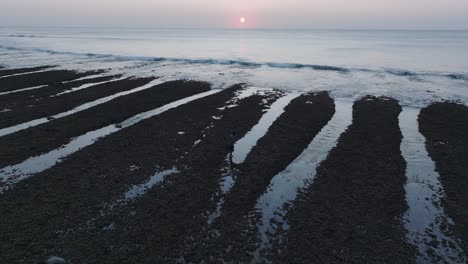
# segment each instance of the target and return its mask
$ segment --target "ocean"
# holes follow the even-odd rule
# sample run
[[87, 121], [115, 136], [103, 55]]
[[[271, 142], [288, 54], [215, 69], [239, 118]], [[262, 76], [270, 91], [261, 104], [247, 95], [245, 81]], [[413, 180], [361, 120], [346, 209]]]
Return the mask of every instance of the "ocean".
[[426, 31], [304, 30], [258, 30], [176, 29], [110, 28], [16, 28], [2, 27], [0, 31], [0, 65], [11, 67], [23, 67], [50, 64], [71, 69], [108, 69], [112, 72], [140, 76], [160, 76], [163, 80], [190, 79], [211, 82], [214, 88], [225, 88], [237, 83], [245, 83], [253, 86], [275, 88], [290, 91], [329, 91], [333, 97], [356, 99], [369, 94], [390, 96], [398, 99], [403, 106], [424, 106], [434, 101], [453, 100], [468, 103], [468, 31]]
[[[83, 71], [106, 70], [84, 74], [62, 71], [14, 76], [7, 69], [0, 78], [0, 158], [0, 194], [2, 198], [0, 209], [0, 244], [11, 245], [0, 258], [35, 261], [52, 254], [84, 262], [154, 261], [171, 262], [229, 261], [259, 263], [292, 259], [306, 262], [310, 259], [379, 262], [396, 259], [401, 262], [433, 263], [437, 262], [466, 263], [466, 236], [459, 227], [467, 226], [463, 214], [468, 206], [457, 201], [463, 200], [463, 164], [467, 164], [467, 106], [443, 104], [422, 108], [434, 102], [448, 100], [468, 104], [468, 31], [230, 30], [199, 29], [77, 28], [0, 28], [0, 66], [10, 68], [45, 66]], [[367, 95], [386, 95], [399, 101], [373, 97], [358, 100]], [[246, 84], [245, 89], [220, 90], [240, 83]], [[333, 101], [324, 93], [303, 95], [310, 91], [329, 91]], [[189, 82], [165, 82], [187, 79], [211, 83]], [[127, 76], [156, 78], [128, 80]]]

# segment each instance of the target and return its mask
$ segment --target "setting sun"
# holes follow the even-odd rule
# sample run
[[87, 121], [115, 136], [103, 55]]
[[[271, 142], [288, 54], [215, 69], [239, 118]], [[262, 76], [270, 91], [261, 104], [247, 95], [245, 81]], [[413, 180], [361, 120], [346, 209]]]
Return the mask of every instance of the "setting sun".
[[93, 0], [0, 0], [0, 264], [143, 263], [275, 263], [407, 263], [411, 264], [468, 263], [468, 0]]

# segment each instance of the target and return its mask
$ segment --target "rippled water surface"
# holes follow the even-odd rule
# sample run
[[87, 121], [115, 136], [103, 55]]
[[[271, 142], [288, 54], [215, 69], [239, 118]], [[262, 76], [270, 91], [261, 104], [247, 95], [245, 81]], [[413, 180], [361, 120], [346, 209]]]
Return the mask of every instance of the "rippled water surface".
[[97, 29], [83, 28], [0, 28], [0, 53], [1, 63], [9, 67], [55, 64], [70, 68], [88, 69], [93, 68], [112, 68], [114, 72], [132, 75], [156, 75], [167, 79], [188, 78], [208, 81], [221, 88], [239, 82], [265, 87], [272, 87], [286, 90], [303, 91], [330, 90], [335, 97], [355, 98], [368, 94], [394, 96], [404, 105], [421, 106], [430, 102], [444, 99], [468, 101], [468, 31], [350, 31], [328, 30], [224, 30], [140, 29], [102, 28]]

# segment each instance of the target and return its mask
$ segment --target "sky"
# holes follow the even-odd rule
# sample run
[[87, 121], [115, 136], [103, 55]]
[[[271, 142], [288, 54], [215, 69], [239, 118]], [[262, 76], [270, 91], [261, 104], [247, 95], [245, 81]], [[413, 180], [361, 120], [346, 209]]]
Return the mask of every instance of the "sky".
[[[0, 26], [47, 26], [106, 27], [110, 26], [121, 27], [185, 28], [254, 28], [343, 29], [468, 29], [468, 0], [163, 0], [0, 0]], [[240, 22], [241, 17], [245, 18], [245, 23]]]

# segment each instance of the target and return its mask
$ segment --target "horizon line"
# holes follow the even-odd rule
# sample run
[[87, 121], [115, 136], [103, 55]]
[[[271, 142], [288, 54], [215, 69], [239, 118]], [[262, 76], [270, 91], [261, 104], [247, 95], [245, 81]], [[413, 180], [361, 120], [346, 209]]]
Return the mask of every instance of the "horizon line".
[[331, 28], [333, 27], [327, 28], [326, 27], [320, 28], [306, 28], [273, 27], [242, 28], [238, 27], [167, 27], [145, 26], [123, 26], [119, 25], [109, 26], [83, 26], [79, 25], [73, 26], [67, 26], [33, 25], [8, 25], [10, 26], [1, 25], [0, 28], [65, 28], [95, 28], [99, 29], [112, 28], [139, 29], [151, 29], [174, 30], [233, 30], [238, 31], [261, 30], [292, 30], [290, 31], [298, 30], [296, 31], [302, 30], [331, 31], [468, 31], [468, 28], [464, 29], [457, 29], [441, 28], [437, 29], [423, 28], [408, 28], [404, 29], [398, 28]]

